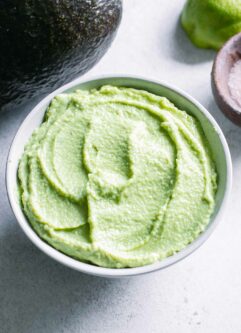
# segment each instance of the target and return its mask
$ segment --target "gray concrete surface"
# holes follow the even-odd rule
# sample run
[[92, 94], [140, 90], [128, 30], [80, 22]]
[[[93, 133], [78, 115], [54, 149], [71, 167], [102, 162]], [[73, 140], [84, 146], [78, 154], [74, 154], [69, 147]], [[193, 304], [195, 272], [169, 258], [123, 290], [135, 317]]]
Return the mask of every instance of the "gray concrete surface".
[[19, 228], [9, 206], [5, 188], [4, 176], [7, 153], [14, 133], [37, 99], [29, 102], [27, 106], [14, 108], [0, 112], [0, 297], [0, 333], [90, 333], [94, 332], [117, 333], [129, 332], [134, 333], [187, 333], [191, 332], [204, 333], [236, 333], [241, 331], [241, 203], [241, 130], [224, 117], [215, 105], [210, 88], [210, 74], [212, 62], [215, 55], [213, 51], [201, 50], [193, 47], [179, 26], [179, 15], [184, 4], [184, 0], [126, 0], [123, 20], [118, 36], [109, 52], [103, 59], [86, 77], [99, 74], [118, 73], [139, 74], [172, 83], [183, 89], [199, 100], [214, 116], [224, 131], [230, 147], [234, 166], [234, 183], [230, 202], [226, 217], [220, 224], [208, 241], [195, 253], [183, 261], [165, 270], [144, 276], [118, 280], [110, 280], [84, 275], [64, 267], [49, 258], [34, 247]]

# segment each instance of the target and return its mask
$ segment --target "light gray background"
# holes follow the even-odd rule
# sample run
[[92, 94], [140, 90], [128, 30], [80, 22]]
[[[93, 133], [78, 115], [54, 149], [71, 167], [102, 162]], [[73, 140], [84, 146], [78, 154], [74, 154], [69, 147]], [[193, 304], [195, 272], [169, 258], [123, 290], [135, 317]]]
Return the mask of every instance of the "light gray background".
[[193, 47], [179, 26], [179, 17], [184, 1], [180, 0], [126, 0], [122, 24], [115, 42], [105, 57], [86, 77], [93, 75], [117, 73], [139, 74], [168, 82], [181, 88], [196, 98], [211, 112], [222, 128], [230, 146], [234, 169], [234, 181], [232, 195], [226, 216], [209, 240], [195, 253], [183, 261], [165, 270], [144, 276], [118, 280], [111, 280], [84, 275], [64, 267], [50, 259], [34, 247], [19, 228], [9, 206], [5, 188], [4, 178], [6, 158], [10, 143], [19, 125], [36, 101], [31, 101], [27, 107], [2, 111], [0, 115], [0, 187], [1, 191], [0, 204], [0, 333], [67, 333], [91, 332], [120, 333], [124, 332], [183, 333], [195, 332], [210, 333], [234, 333], [241, 332], [241, 129], [234, 125], [220, 113], [214, 102], [210, 87], [210, 73], [213, 59], [215, 55], [214, 51], [201, 50]]

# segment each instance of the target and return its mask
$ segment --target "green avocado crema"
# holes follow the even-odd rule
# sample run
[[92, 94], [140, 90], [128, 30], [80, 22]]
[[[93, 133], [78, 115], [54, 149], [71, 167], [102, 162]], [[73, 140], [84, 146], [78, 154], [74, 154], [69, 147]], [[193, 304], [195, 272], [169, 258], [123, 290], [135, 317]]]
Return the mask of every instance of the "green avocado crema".
[[135, 267], [149, 264], [170, 256], [184, 248], [196, 238], [207, 226], [214, 208], [216, 187], [216, 174], [206, 139], [198, 121], [184, 111], [179, 110], [167, 99], [141, 90], [108, 86], [104, 86], [98, 90], [77, 90], [73, 93], [57, 95], [52, 101], [46, 113], [43, 123], [33, 134], [26, 147], [19, 164], [19, 188], [23, 210], [33, 228], [41, 238], [60, 251], [79, 260], [110, 268]]
[[187, 0], [186, 4], [183, 11], [181, 19], [183, 26], [193, 43], [199, 47], [219, 49], [231, 37], [241, 31], [241, 0]]

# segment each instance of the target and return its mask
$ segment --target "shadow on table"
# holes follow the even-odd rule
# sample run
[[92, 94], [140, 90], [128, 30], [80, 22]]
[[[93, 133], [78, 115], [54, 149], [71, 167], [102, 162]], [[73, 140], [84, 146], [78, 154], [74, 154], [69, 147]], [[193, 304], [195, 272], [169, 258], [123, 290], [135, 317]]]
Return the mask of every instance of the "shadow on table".
[[216, 52], [212, 50], [204, 49], [199, 48], [192, 44], [187, 35], [183, 29], [181, 25], [180, 18], [179, 18], [176, 24], [173, 34], [173, 39], [170, 40], [171, 46], [170, 54], [173, 59], [182, 63], [191, 64], [196, 64], [205, 62], [213, 60], [215, 56]]
[[[18, 128], [24, 119], [36, 103], [36, 98], [35, 100], [33, 99], [32, 101], [27, 104], [6, 106], [1, 108], [0, 109], [0, 135], [1, 135], [0, 139], [1, 143], [6, 142], [5, 146], [0, 148], [1, 150], [1, 158], [3, 158], [4, 157], [3, 150], [8, 150], [9, 147], [5, 147], [9, 144], [10, 144], [13, 138], [16, 133]], [[6, 136], [4, 139], [4, 135]]]
[[207, 104], [207, 108], [208, 110], [213, 116], [218, 123], [222, 130], [225, 136], [230, 149], [231, 154], [233, 162], [234, 164], [236, 160], [237, 160], [241, 158], [241, 151], [240, 147], [241, 137], [241, 128], [230, 121], [221, 111], [218, 107], [214, 99], [215, 98], [211, 98], [209, 102]]
[[84, 332], [88, 326], [89, 319], [94, 320], [96, 314], [102, 315], [111, 307], [114, 309], [118, 308], [121, 297], [127, 290], [131, 280], [129, 279], [111, 279], [99, 278], [85, 275], [67, 268], [55, 262], [47, 257], [34, 247], [16, 225], [12, 216], [9, 216], [7, 229], [4, 233], [0, 235], [0, 242], [1, 246], [0, 257], [0, 320], [2, 333], [63, 332], [72, 332], [73, 319], [80, 325], [79, 330]]

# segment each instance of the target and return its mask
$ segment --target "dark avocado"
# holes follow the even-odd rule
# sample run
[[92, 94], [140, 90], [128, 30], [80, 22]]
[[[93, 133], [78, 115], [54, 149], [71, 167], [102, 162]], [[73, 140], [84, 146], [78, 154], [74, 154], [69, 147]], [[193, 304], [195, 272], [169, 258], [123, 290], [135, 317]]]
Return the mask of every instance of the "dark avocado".
[[0, 108], [12, 102], [19, 104], [36, 95], [40, 96], [49, 92], [89, 70], [104, 55], [114, 38], [121, 19], [122, 11], [122, 0], [116, 0], [0, 0]]

